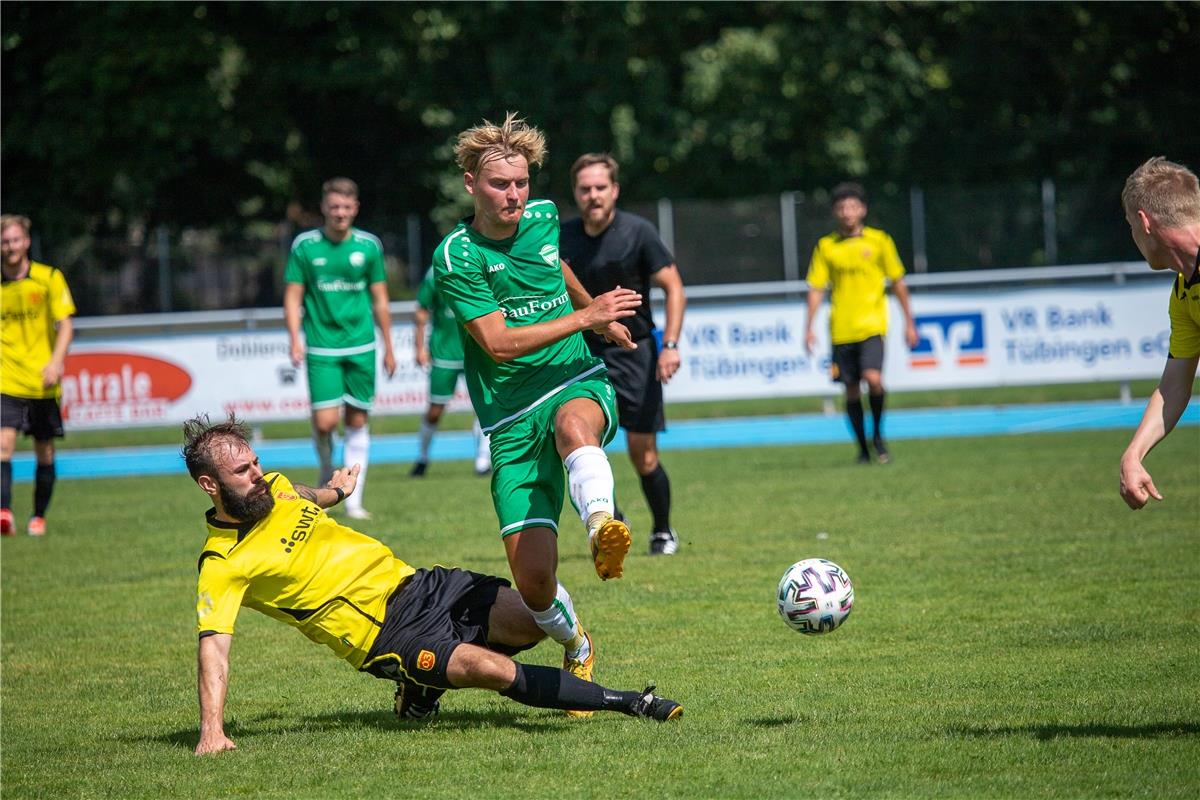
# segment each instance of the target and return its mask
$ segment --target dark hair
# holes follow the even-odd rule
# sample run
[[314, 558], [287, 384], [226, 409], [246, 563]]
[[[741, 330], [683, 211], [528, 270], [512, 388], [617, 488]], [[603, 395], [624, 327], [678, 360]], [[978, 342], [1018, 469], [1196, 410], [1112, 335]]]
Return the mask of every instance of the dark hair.
[[572, 190], [575, 186], [578, 172], [585, 168], [598, 164], [606, 165], [610, 173], [610, 179], [614, 184], [618, 183], [619, 164], [609, 153], [586, 153], [577, 158], [570, 171]]
[[831, 192], [831, 205], [847, 198], [855, 198], [866, 205], [866, 192], [864, 188], [861, 184], [854, 182], [843, 182], [836, 185]]
[[203, 475], [217, 477], [218, 468], [214, 458], [215, 445], [225, 442], [249, 446], [250, 431], [246, 424], [236, 419], [235, 415], [231, 413], [226, 421], [214, 424], [207, 415], [199, 415], [188, 420], [182, 426], [185, 441], [181, 453], [190, 474], [194, 480]]

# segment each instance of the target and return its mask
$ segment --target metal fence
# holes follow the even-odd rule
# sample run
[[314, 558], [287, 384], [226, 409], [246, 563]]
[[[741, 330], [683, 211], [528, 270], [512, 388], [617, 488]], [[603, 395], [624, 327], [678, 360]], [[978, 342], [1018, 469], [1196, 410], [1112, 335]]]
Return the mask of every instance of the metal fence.
[[[976, 186], [884, 187], [872, 192], [868, 224], [890, 232], [909, 271], [918, 274], [971, 270], [1112, 262], [1138, 258], [1119, 211], [1120, 183], [1087, 184], [1046, 181]], [[65, 269], [82, 316], [279, 306], [282, 297], [284, 264], [295, 229], [284, 223], [266, 234], [232, 237], [205, 230], [170, 231], [166, 228], [133, 232], [125, 239], [82, 239], [58, 246], [35, 240], [34, 256]], [[669, 199], [621, 204], [624, 209], [652, 220], [673, 252], [689, 286], [802, 280], [815, 242], [833, 228], [826, 190], [714, 200]], [[391, 292], [396, 299], [411, 298], [441, 234], [427, 217], [412, 213], [387, 230], [365, 225], [384, 241]], [[557, 198], [565, 219], [574, 215], [570, 198]]]

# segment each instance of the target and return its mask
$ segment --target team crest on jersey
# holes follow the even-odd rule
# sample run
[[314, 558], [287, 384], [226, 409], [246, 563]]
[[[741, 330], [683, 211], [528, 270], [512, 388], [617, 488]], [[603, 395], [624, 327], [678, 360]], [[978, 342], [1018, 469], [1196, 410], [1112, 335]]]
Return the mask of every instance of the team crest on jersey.
[[365, 255], [361, 252], [354, 252], [350, 254], [349, 259], [350, 264], [355, 267], [361, 267], [365, 262]]
[[429, 671], [433, 669], [436, 662], [436, 657], [433, 652], [426, 650], [421, 650], [417, 659], [417, 668], [425, 671]]
[[539, 250], [539, 254], [550, 266], [555, 267], [559, 265], [558, 248], [554, 245], [550, 244], [546, 244]]

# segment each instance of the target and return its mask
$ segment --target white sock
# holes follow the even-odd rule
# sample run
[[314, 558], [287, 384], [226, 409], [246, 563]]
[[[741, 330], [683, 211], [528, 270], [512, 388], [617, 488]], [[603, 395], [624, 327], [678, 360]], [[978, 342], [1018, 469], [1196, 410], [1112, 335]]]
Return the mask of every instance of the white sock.
[[322, 488], [332, 478], [333, 469], [332, 462], [333, 440], [332, 433], [319, 433], [314, 431], [313, 436], [319, 467], [319, 475], [317, 487]]
[[491, 469], [490, 436], [483, 434], [479, 421], [476, 418], [473, 425], [473, 431], [476, 445], [475, 468], [478, 471], [486, 471]]
[[357, 428], [346, 428], [344, 446], [344, 462], [346, 469], [357, 463], [361, 465], [356, 487], [346, 499], [345, 504], [347, 508], [363, 509], [363, 491], [368, 465], [369, 439], [369, 428], [367, 424]]
[[614, 480], [610, 464], [603, 449], [597, 446], [586, 446], [576, 449], [563, 460], [568, 473], [568, 482], [571, 499], [585, 524], [592, 513], [602, 511], [613, 514], [615, 509], [614, 496]]
[[558, 582], [555, 599], [548, 608], [542, 611], [535, 611], [526, 605], [538, 626], [549, 637], [566, 648], [570, 657], [582, 660], [588, 656], [587, 641], [577, 620], [570, 595], [562, 584]]
[[438, 427], [438, 422], [431, 423], [423, 417], [420, 424], [419, 441], [419, 451], [418, 462], [428, 462], [431, 442]]

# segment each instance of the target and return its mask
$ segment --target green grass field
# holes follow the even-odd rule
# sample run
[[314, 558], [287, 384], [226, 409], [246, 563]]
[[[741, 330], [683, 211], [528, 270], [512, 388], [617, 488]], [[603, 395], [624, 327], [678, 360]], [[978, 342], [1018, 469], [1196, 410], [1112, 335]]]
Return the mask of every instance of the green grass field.
[[[650, 680], [687, 707], [679, 724], [659, 725], [611, 714], [577, 722], [478, 691], [453, 692], [430, 724], [400, 724], [392, 716], [390, 685], [356, 672], [294, 631], [247, 610], [242, 614], [233, 650], [227, 728], [239, 751], [196, 759], [194, 589], [206, 499], [185, 477], [60, 481], [47, 538], [3, 541], [2, 788], [4, 798], [344, 797], [971, 798], [1195, 797], [1200, 794], [1200, 430], [1177, 430], [1147, 461], [1167, 500], [1135, 515], [1116, 496], [1116, 463], [1129, 431], [897, 442], [890, 467], [855, 467], [848, 445], [678, 452], [664, 456], [673, 479], [682, 549], [674, 558], [643, 556], [648, 520], [635, 478], [622, 456], [613, 461], [637, 537], [623, 580], [603, 584], [594, 577], [580, 526], [563, 526], [560, 574], [598, 645], [597, 679], [618, 688], [640, 688]], [[444, 464], [419, 484], [405, 477], [404, 465], [372, 467], [369, 487], [377, 520], [360, 525], [415, 565], [442, 563], [507, 574], [485, 484], [462, 462]], [[785, 628], [774, 608], [775, 583], [788, 564], [809, 555], [831, 558], [856, 581], [857, 607], [844, 627], [824, 637], [802, 637]], [[555, 664], [561, 651], [544, 643], [526, 658]]]

